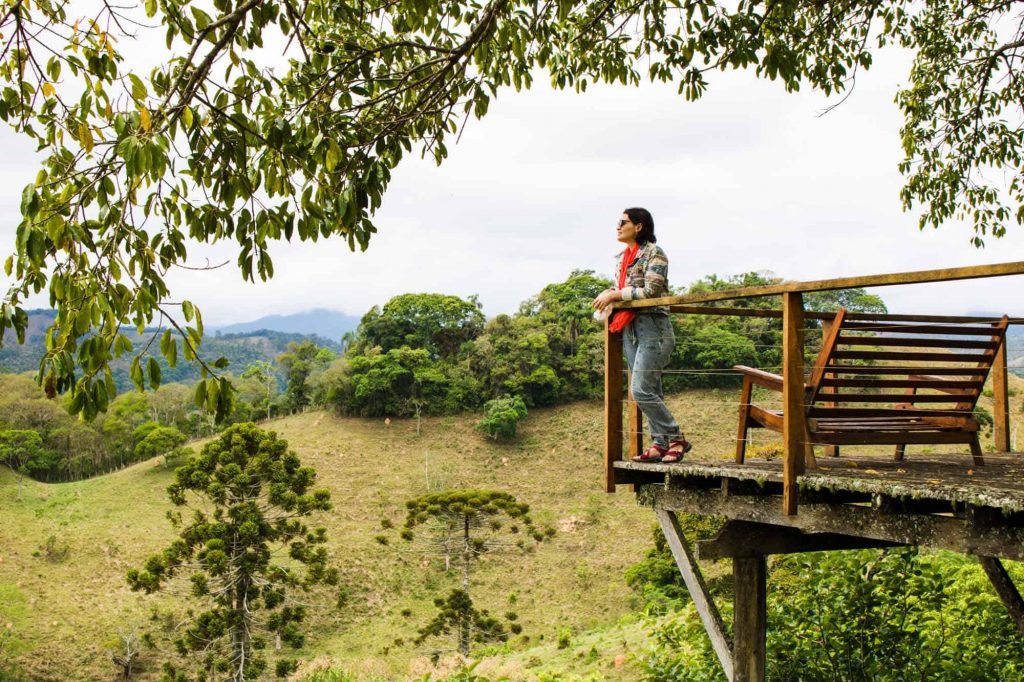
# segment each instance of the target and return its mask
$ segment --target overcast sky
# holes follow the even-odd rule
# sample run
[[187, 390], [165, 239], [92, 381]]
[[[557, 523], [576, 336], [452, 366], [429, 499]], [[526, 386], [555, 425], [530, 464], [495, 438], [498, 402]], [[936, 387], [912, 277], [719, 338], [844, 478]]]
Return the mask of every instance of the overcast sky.
[[[342, 239], [272, 246], [276, 277], [269, 283], [245, 284], [233, 265], [211, 272], [176, 271], [169, 277], [175, 299], [189, 298], [201, 306], [207, 325], [224, 324], [323, 306], [356, 315], [403, 292], [440, 292], [464, 296], [478, 293], [488, 316], [514, 311], [520, 302], [579, 267], [609, 274], [618, 245], [613, 230], [624, 206], [645, 205], [654, 215], [658, 240], [670, 257], [670, 283], [682, 286], [712, 272], [722, 276], [755, 270], [770, 270], [785, 278], [800, 280], [1024, 260], [1024, 230], [1012, 225], [1009, 236], [975, 250], [966, 225], [949, 224], [936, 231], [918, 231], [916, 214], [900, 210], [900, 116], [892, 98], [909, 65], [906, 55], [882, 52], [871, 71], [862, 74], [850, 99], [827, 115], [818, 115], [831, 101], [815, 91], [788, 95], [778, 83], [757, 80], [747, 73], [712, 73], [710, 90], [701, 102], [688, 103], [671, 87], [593, 87], [585, 94], [552, 91], [542, 82], [531, 92], [502, 91], [485, 119], [472, 121], [442, 167], [410, 157], [396, 172], [376, 222], [380, 230], [365, 253], [351, 253]], [[994, 311], [1024, 314], [1020, 297], [1021, 277], [878, 289], [892, 311], [924, 313]], [[3, 128], [0, 161], [0, 251], [12, 249], [21, 189], [37, 172], [30, 145]], [[236, 258], [231, 246], [196, 246], [191, 251], [190, 265]], [[46, 305], [44, 296], [29, 305]]]

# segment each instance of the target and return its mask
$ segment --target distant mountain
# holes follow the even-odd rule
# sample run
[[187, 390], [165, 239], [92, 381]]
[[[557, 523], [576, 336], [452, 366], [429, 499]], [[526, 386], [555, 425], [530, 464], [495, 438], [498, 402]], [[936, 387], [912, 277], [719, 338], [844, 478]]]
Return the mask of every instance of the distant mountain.
[[[230, 333], [215, 333], [208, 328], [201, 349], [202, 356], [210, 362], [222, 356], [229, 360], [228, 372], [239, 374], [251, 363], [259, 360], [272, 361], [288, 348], [288, 343], [311, 340], [336, 352], [341, 352], [340, 334], [324, 337], [309, 333], [299, 333], [262, 329], [252, 332]], [[55, 311], [41, 309], [28, 311], [29, 321], [25, 345], [18, 345], [13, 333], [5, 334], [0, 352], [0, 373], [17, 373], [36, 370], [45, 349], [45, 331], [55, 318]], [[159, 357], [163, 383], [181, 382], [190, 383], [200, 378], [199, 368], [181, 360], [171, 369], [163, 358]], [[111, 362], [112, 371], [119, 391], [128, 390], [132, 385], [128, 375], [131, 353]], [[132, 328], [125, 328], [124, 332], [139, 351], [153, 330], [148, 330], [141, 336]]]
[[207, 326], [207, 332], [226, 334], [250, 333], [261, 330], [269, 330], [294, 334], [313, 335], [338, 342], [346, 332], [354, 331], [359, 324], [360, 318], [331, 310], [319, 308], [287, 315], [268, 315], [252, 321], [222, 326]]

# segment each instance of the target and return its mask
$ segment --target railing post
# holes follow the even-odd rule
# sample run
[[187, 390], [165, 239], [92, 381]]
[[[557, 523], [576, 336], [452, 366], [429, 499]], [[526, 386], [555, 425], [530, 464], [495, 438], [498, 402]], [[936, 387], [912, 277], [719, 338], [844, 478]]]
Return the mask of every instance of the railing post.
[[993, 414], [994, 427], [993, 429], [995, 452], [1005, 453], [1010, 451], [1009, 399], [1008, 390], [1008, 377], [1006, 343], [1006, 338], [1004, 334], [996, 353], [992, 368], [994, 409]]
[[797, 477], [804, 473], [804, 442], [807, 436], [805, 409], [805, 384], [803, 366], [803, 337], [804, 313], [802, 293], [783, 293], [783, 440], [784, 444], [783, 499], [783, 513], [788, 516], [797, 514], [798, 496]]
[[[628, 435], [627, 439], [628, 447], [628, 456], [632, 458], [640, 455], [643, 450], [643, 420], [642, 413], [638, 404], [633, 397], [631, 391], [627, 388], [628, 401], [626, 407], [626, 412], [628, 419]], [[626, 376], [627, 386], [631, 388], [632, 382], [632, 373], [627, 371]]]
[[616, 492], [614, 463], [622, 459], [623, 443], [622, 435], [623, 417], [622, 413], [623, 365], [622, 334], [611, 332], [608, 321], [605, 323], [605, 370], [604, 385], [605, 401], [604, 406], [605, 428], [605, 472], [606, 492]]

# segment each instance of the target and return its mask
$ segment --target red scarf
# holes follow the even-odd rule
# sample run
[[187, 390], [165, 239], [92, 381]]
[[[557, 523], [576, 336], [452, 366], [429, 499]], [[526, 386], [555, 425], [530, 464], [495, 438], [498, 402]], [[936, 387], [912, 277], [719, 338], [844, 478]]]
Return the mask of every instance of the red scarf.
[[[632, 265], [636, 258], [639, 250], [639, 244], [635, 243], [627, 248], [623, 255], [620, 267], [618, 282], [618, 288], [621, 289], [626, 286], [627, 269]], [[636, 315], [635, 311], [631, 309], [615, 311], [609, 323], [609, 330], [614, 333], [621, 332], [626, 326], [632, 322]]]

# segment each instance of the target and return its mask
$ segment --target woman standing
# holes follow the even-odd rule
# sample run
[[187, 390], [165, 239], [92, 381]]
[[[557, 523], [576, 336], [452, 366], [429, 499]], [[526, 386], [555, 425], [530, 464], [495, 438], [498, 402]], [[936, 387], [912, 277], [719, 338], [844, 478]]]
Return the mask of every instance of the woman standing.
[[[632, 459], [639, 462], [677, 463], [692, 447], [680, 431], [675, 419], [664, 402], [662, 372], [669, 361], [675, 345], [674, 333], [667, 307], [616, 310], [609, 323], [612, 332], [622, 332], [624, 353], [631, 372], [630, 393], [645, 416], [653, 443], [645, 452]], [[605, 290], [593, 301], [593, 307], [603, 314], [613, 302], [668, 296], [668, 260], [663, 250], [656, 245], [653, 218], [648, 210], [641, 208], [626, 208], [618, 224], [616, 239], [626, 245], [626, 250], [619, 254], [616, 268], [618, 287]]]

